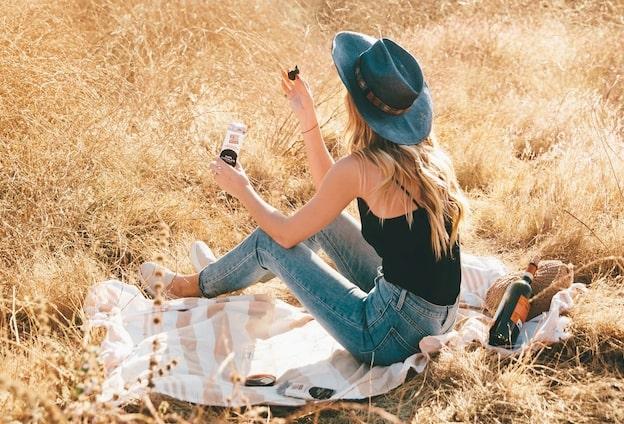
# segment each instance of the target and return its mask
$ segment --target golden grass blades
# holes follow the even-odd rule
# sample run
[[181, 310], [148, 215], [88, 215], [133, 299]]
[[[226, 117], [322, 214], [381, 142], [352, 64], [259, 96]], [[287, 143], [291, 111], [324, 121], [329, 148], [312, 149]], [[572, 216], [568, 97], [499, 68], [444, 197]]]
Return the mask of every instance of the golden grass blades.
[[[624, 422], [622, 291], [622, 241], [624, 237], [624, 54], [624, 3], [616, 1], [406, 1], [302, 0], [288, 3], [235, 0], [228, 2], [117, 0], [18, 0], [0, 4], [0, 353], [0, 415], [4, 422], [325, 422]], [[313, 89], [329, 148], [337, 155], [344, 152], [340, 133], [345, 120], [341, 86], [329, 56], [333, 32], [346, 29], [393, 37], [419, 57], [433, 94], [438, 138], [452, 156], [460, 181], [472, 203], [471, 223], [463, 237], [466, 251], [499, 255], [513, 269], [535, 252], [577, 264], [578, 279], [591, 286], [571, 312], [573, 338], [522, 357], [503, 360], [479, 347], [440, 352], [423, 372], [388, 394], [356, 404], [344, 403], [300, 409], [256, 407], [239, 410], [201, 407], [153, 395], [121, 408], [94, 402], [102, 376], [94, 351], [101, 334], [85, 327], [81, 304], [91, 284], [112, 277], [136, 284], [138, 264], [158, 257], [180, 271], [189, 271], [188, 246], [194, 239], [205, 239], [220, 255], [236, 244], [254, 227], [244, 209], [216, 189], [205, 167], [216, 154], [228, 122], [242, 119], [250, 128], [241, 159], [260, 194], [287, 213], [305, 202], [314, 193], [297, 130], [279, 89], [279, 69], [299, 65]], [[259, 287], [284, 300], [295, 301], [278, 281]], [[168, 366], [154, 361], [152, 373]], [[166, 246], [160, 229], [166, 227]]]

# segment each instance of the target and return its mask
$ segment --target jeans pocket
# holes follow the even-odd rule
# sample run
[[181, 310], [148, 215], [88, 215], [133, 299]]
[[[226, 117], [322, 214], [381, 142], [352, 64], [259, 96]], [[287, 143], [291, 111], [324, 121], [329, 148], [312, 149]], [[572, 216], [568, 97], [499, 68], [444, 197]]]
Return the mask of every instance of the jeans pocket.
[[449, 316], [443, 316], [431, 317], [425, 314], [417, 314], [407, 308], [403, 308], [397, 312], [400, 319], [396, 326], [399, 333], [409, 335], [414, 334], [423, 337], [433, 335], [441, 334], [443, 324], [445, 323]]
[[[399, 362], [402, 362], [409, 357], [420, 352], [420, 350], [417, 343], [413, 346], [414, 340], [408, 343], [394, 327], [391, 327], [386, 334], [378, 344], [370, 351], [361, 352], [363, 356], [371, 358], [368, 364], [379, 365], [388, 365]], [[422, 337], [418, 336], [417, 341], [419, 341]]]

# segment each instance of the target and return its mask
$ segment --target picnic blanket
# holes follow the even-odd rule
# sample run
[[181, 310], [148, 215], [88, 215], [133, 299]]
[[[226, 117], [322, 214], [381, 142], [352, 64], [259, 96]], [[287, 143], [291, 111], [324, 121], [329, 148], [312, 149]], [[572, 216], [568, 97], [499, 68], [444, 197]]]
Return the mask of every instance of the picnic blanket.
[[[182, 400], [205, 405], [236, 406], [259, 404], [300, 405], [312, 400], [304, 393], [292, 392], [293, 388], [314, 386], [335, 390], [330, 399], [360, 399], [385, 393], [403, 383], [410, 369], [419, 373], [423, 371], [432, 353], [442, 349], [458, 349], [474, 341], [504, 354], [540, 347], [569, 337], [566, 328], [570, 320], [560, 314], [573, 305], [574, 294], [584, 289], [584, 284], [575, 284], [555, 295], [549, 311], [524, 324], [520, 337], [520, 345], [514, 351], [487, 346], [488, 329], [492, 319], [483, 314], [483, 300], [489, 286], [507, 271], [501, 262], [492, 257], [479, 257], [463, 254], [459, 317], [453, 331], [444, 335], [425, 337], [420, 344], [421, 352], [393, 365], [370, 367], [357, 361], [303, 309], [262, 294], [213, 298], [186, 298], [167, 301], [155, 308], [152, 300], [145, 298], [137, 287], [113, 279], [94, 286], [87, 295], [84, 307], [90, 326], [107, 328], [99, 354], [104, 364], [106, 377], [99, 400], [125, 402], [146, 393], [149, 380], [153, 391]], [[268, 387], [246, 387], [240, 379], [254, 373], [268, 373], [277, 377], [276, 385]], [[161, 319], [158, 323], [153, 322], [155, 314]], [[151, 360], [153, 378], [149, 378]]]

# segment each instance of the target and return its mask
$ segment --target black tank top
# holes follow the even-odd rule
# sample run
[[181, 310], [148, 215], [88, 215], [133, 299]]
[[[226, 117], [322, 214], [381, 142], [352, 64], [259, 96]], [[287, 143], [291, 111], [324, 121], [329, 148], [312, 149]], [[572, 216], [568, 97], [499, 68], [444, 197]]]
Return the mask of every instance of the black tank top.
[[[439, 305], [450, 305], [455, 303], [460, 290], [461, 275], [460, 266], [460, 249], [458, 241], [451, 249], [452, 255], [447, 254], [437, 261], [431, 246], [431, 228], [426, 210], [420, 207], [413, 197], [397, 180], [396, 182], [401, 188], [412, 200], [417, 207], [413, 212], [413, 222], [410, 230], [405, 215], [392, 218], [385, 218], [382, 226], [379, 218], [372, 213], [364, 200], [358, 197], [357, 199], [362, 227], [361, 231], [364, 238], [375, 250], [382, 259], [382, 267], [385, 280], [406, 289], [432, 303]], [[452, 225], [449, 220], [446, 224], [447, 231], [450, 235]]]

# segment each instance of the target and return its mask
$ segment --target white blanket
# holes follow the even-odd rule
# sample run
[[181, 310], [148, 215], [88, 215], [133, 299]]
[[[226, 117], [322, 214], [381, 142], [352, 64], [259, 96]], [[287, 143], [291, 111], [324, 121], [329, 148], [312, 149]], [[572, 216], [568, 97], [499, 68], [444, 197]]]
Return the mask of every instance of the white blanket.
[[[88, 294], [84, 309], [91, 325], [107, 327], [108, 331], [102, 343], [100, 354], [107, 370], [100, 401], [124, 402], [146, 393], [150, 358], [154, 357], [157, 361], [152, 390], [182, 400], [206, 405], [237, 406], [256, 404], [300, 405], [308, 401], [306, 395], [290, 393], [298, 385], [328, 388], [335, 391], [331, 399], [360, 399], [385, 393], [403, 383], [409, 370], [423, 371], [432, 353], [443, 348], [458, 349], [473, 341], [505, 354], [513, 354], [509, 350], [487, 346], [488, 327], [492, 319], [480, 312], [487, 290], [496, 278], [508, 273], [502, 263], [494, 258], [478, 257], [463, 254], [462, 259], [462, 278], [460, 313], [454, 330], [444, 335], [425, 337], [420, 344], [422, 353], [414, 354], [402, 363], [371, 368], [358, 362], [309, 315], [301, 309], [266, 295], [232, 296], [212, 299], [189, 298], [166, 301], [159, 310], [134, 286], [111, 280], [95, 285]], [[555, 295], [549, 311], [525, 324], [521, 332], [520, 345], [515, 351], [539, 347], [570, 337], [565, 328], [570, 321], [560, 313], [573, 306], [573, 295], [585, 288], [582, 284], [575, 284]], [[277, 377], [276, 385], [267, 387], [246, 387], [236, 378], [257, 373], [268, 373]], [[161, 316], [161, 323], [154, 324], [154, 315]], [[158, 340], [154, 356], [154, 339]]]

